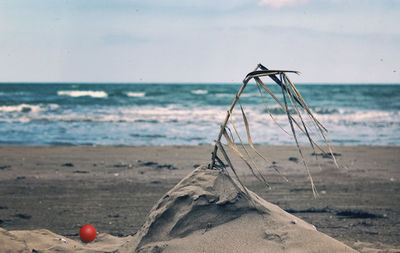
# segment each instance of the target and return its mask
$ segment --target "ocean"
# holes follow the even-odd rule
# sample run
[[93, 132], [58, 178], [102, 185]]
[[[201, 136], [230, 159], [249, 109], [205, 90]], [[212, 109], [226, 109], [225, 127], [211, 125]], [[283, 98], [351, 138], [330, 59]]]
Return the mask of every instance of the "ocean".
[[[208, 145], [213, 143], [218, 134], [222, 122], [241, 84], [158, 84], [70, 83], [1, 83], [0, 88], [0, 145]], [[320, 122], [329, 130], [328, 137], [332, 145], [400, 145], [400, 85], [370, 84], [366, 85], [356, 84], [298, 84], [296, 86]], [[255, 84], [249, 84], [240, 100], [249, 121], [254, 144], [281, 145], [295, 145], [293, 138], [276, 125], [275, 120], [285, 129], [291, 131], [287, 116], [270, 97], [266, 98], [268, 106], [274, 117], [274, 122], [266, 111]], [[233, 116], [243, 140], [247, 140], [240, 112], [240, 107], [237, 107]], [[267, 85], [282, 99], [279, 87], [272, 83]], [[306, 145], [307, 139], [302, 137], [299, 142]]]

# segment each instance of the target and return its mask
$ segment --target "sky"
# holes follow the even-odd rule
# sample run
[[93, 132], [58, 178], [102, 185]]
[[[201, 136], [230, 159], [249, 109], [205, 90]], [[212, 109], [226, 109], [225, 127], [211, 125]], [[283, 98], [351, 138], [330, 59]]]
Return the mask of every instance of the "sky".
[[195, 1], [183, 0], [139, 0], [34, 0], [0, 0], [0, 82], [144, 82], [239, 83], [259, 62], [271, 69], [287, 69], [300, 71], [301, 75], [291, 77], [296, 83], [400, 83], [400, 0], [210, 0]]

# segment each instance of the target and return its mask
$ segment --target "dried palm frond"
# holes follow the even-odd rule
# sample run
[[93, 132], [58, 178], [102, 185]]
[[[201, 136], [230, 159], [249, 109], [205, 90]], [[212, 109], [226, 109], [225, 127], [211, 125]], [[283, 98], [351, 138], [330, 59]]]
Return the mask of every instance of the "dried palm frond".
[[[300, 74], [296, 71], [286, 70], [270, 70], [259, 63], [253, 71], [246, 75], [242, 85], [228, 110], [217, 139], [209, 166], [210, 169], [223, 169], [228, 173], [227, 168], [228, 166], [217, 156], [218, 148], [223, 155], [225, 161], [229, 166], [235, 177], [243, 188], [246, 189], [240, 179], [230, 159], [221, 142], [222, 135], [223, 136], [231, 150], [244, 162], [255, 178], [269, 186], [267, 181], [253, 159], [241, 138], [234, 122], [232, 113], [236, 104], [239, 102], [243, 121], [246, 130], [248, 145], [253, 152], [267, 163], [271, 163], [271, 161], [258, 151], [253, 143], [250, 131], [249, 123], [244, 109], [239, 100], [240, 97], [250, 80], [254, 79], [265, 107], [272, 120], [284, 131], [289, 135], [293, 137], [300, 156], [308, 175], [314, 196], [318, 196], [309, 168], [304, 156], [298, 140], [298, 134], [295, 130], [300, 130], [300, 134], [304, 134], [307, 138], [313, 150], [317, 148], [326, 154], [325, 150], [313, 139], [310, 133], [311, 129], [306, 122], [303, 114], [307, 115], [312, 124], [319, 133], [327, 146], [330, 154], [337, 167], [337, 162], [329, 145], [326, 136], [327, 129], [318, 121], [291, 80], [288, 78], [287, 73], [293, 73]], [[262, 90], [263, 90], [276, 101], [282, 110], [287, 116], [291, 131], [291, 134], [284, 129], [274, 118], [268, 108], [267, 103]], [[269, 89], [261, 79], [263, 77], [270, 77], [276, 84], [280, 86], [282, 94], [282, 101]], [[235, 141], [234, 135], [227, 126], [229, 119], [234, 131], [245, 154], [241, 152]], [[287, 180], [279, 171], [275, 166], [271, 166], [286, 180]], [[227, 133], [227, 128], [230, 134]]]

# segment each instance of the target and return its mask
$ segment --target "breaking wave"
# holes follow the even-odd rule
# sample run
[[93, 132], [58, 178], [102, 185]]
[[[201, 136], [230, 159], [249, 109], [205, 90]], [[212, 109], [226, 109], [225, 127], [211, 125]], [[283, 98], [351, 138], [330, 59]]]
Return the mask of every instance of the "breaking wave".
[[37, 112], [41, 110], [42, 109], [41, 106], [35, 105], [21, 104], [19, 105], [1, 106], [0, 107], [0, 112], [6, 112], [4, 113], [15, 112], [20, 112], [24, 113], [31, 112]]
[[126, 95], [129, 97], [143, 97], [147, 94], [144, 92], [126, 92]]
[[100, 98], [104, 98], [108, 97], [108, 94], [106, 92], [102, 91], [81, 91], [75, 90], [77, 91], [59, 91], [56, 93], [60, 96], [80, 97], [87, 97]]
[[199, 95], [203, 95], [208, 94], [208, 91], [207, 90], [203, 90], [199, 89], [200, 90], [192, 90], [191, 93], [194, 94]]

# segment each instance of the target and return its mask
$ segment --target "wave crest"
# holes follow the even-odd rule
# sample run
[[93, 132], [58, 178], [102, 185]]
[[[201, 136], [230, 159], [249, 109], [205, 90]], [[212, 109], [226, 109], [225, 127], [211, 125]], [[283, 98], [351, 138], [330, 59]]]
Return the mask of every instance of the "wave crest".
[[125, 94], [129, 97], [145, 97], [146, 93], [144, 92], [126, 92]]
[[7, 112], [5, 113], [14, 112], [22, 112], [26, 113], [31, 112], [37, 112], [41, 110], [42, 109], [41, 106], [37, 105], [19, 104], [21, 105], [4, 106], [0, 106], [0, 112]]
[[62, 96], [78, 97], [82, 97], [87, 96], [95, 98], [104, 98], [108, 97], [108, 94], [106, 92], [102, 91], [80, 91], [76, 90], [74, 91], [59, 91], [58, 90], [57, 95]]
[[199, 95], [203, 95], [208, 94], [208, 91], [207, 90], [203, 90], [200, 89], [196, 90], [192, 90], [191, 93], [194, 94]]

